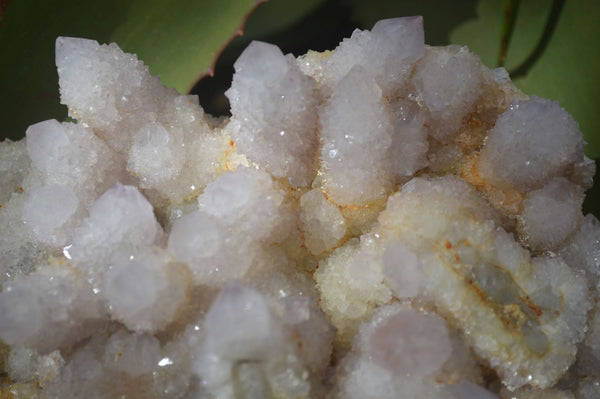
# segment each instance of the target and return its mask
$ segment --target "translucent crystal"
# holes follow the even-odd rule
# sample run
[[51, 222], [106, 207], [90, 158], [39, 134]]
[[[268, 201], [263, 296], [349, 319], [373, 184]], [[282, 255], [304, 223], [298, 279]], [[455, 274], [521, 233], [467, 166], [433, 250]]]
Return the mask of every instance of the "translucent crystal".
[[583, 138], [574, 119], [556, 102], [532, 96], [530, 100], [517, 102], [499, 117], [494, 127], [489, 134], [481, 155], [480, 166], [481, 175], [485, 178], [514, 186], [518, 191], [527, 191], [527, 187], [540, 187], [552, 177], [563, 176], [567, 173], [569, 167], [583, 158]]
[[232, 137], [242, 151], [252, 160], [263, 166], [276, 178], [286, 177], [293, 186], [308, 186], [312, 180], [314, 173], [313, 161], [318, 143], [315, 130], [316, 122], [316, 103], [313, 93], [313, 80], [301, 73], [292, 56], [284, 56], [279, 48], [270, 44], [253, 41], [234, 64], [236, 71], [231, 87], [226, 93], [231, 103], [232, 119], [229, 125]]

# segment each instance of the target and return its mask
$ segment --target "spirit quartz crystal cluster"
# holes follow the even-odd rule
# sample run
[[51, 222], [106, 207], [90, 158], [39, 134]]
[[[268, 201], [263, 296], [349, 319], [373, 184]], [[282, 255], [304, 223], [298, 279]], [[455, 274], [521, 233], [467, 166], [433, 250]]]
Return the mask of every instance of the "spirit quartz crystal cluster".
[[266, 43], [252, 42], [237, 61], [229, 96], [232, 117], [215, 118], [203, 113], [195, 96], [180, 95], [162, 85], [135, 56], [90, 40], [60, 37], [55, 44], [61, 99], [76, 122], [44, 121], [28, 127], [25, 140], [0, 143], [0, 252], [1, 256], [0, 329], [3, 391], [19, 398], [451, 398], [600, 398], [600, 312], [597, 304], [600, 272], [600, 223], [580, 210], [585, 191], [591, 186], [595, 166], [583, 153], [584, 142], [575, 120], [555, 102], [519, 92], [503, 69], [488, 69], [465, 46], [425, 47], [421, 17], [380, 20], [370, 32], [357, 30], [334, 50], [295, 58]]

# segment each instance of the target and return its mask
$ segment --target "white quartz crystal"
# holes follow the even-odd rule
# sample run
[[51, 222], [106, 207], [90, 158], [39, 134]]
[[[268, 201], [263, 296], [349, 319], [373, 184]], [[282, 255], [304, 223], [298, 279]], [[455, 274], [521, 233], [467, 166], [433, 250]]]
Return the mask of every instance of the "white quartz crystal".
[[[382, 90], [364, 68], [356, 66], [336, 85], [331, 96], [320, 110], [319, 117], [323, 144], [321, 151], [324, 173], [324, 187], [327, 194], [335, 203], [342, 205], [364, 205], [382, 198], [392, 189], [394, 182], [393, 166], [390, 149], [392, 144], [393, 127], [382, 97]], [[365, 147], [370, 148], [368, 152], [364, 151]]]
[[520, 226], [522, 234], [525, 238], [527, 243], [534, 249], [553, 250], [576, 230], [582, 217], [581, 210], [584, 196], [580, 187], [563, 178], [555, 178], [540, 189], [529, 192], [523, 202], [523, 209]]
[[34, 239], [32, 229], [23, 222], [23, 212], [26, 196], [17, 188], [16, 192], [11, 193], [10, 199], [6, 202], [0, 210], [0, 253], [2, 257], [0, 279], [3, 282], [11, 279], [18, 275], [26, 274], [35, 269], [40, 258], [48, 255], [48, 246]]
[[300, 71], [292, 55], [284, 56], [279, 48], [273, 45], [255, 41], [250, 44], [235, 63], [235, 73], [231, 88], [226, 92], [231, 104], [232, 118], [228, 126], [233, 140], [237, 142], [240, 151], [246, 154], [250, 160], [255, 161], [277, 178], [287, 178], [292, 186], [309, 186], [313, 178], [315, 157], [318, 142], [315, 129], [317, 120], [316, 107], [317, 103], [313, 93], [314, 81]]
[[45, 387], [48, 382], [53, 380], [60, 374], [62, 366], [64, 366], [64, 360], [58, 350], [53, 351], [47, 355], [42, 355], [31, 349], [18, 346], [13, 346], [8, 357], [6, 370], [12, 380], [24, 383], [34, 383], [41, 387]]
[[102, 140], [95, 135], [93, 130], [78, 124], [66, 123], [60, 123], [55, 120], [49, 120], [30, 126], [27, 130], [27, 148], [34, 168], [41, 173], [44, 184], [64, 185], [72, 188], [75, 193], [85, 202], [86, 207], [92, 205], [88, 202], [111, 186], [119, 176], [119, 172], [122, 162], [107, 146]]
[[579, 228], [567, 243], [560, 251], [561, 257], [572, 267], [578, 270], [585, 271], [591, 284], [597, 285], [600, 275], [600, 223], [594, 215], [588, 214], [583, 219]]
[[66, 244], [69, 238], [61, 234], [60, 230], [71, 218], [77, 210], [78, 204], [78, 198], [68, 186], [50, 185], [32, 189], [28, 194], [23, 207], [23, 222], [28, 225], [33, 231], [35, 237], [40, 241], [58, 245]]
[[406, 17], [378, 21], [371, 31], [355, 30], [350, 38], [344, 39], [326, 63], [324, 75], [328, 85], [333, 88], [336, 84], [348, 74], [353, 67], [358, 66], [366, 69], [367, 74], [374, 77], [379, 85], [387, 94], [391, 94], [405, 85], [414, 63], [424, 54], [424, 34], [422, 17]]
[[224, 284], [227, 280], [243, 277], [251, 266], [255, 265], [268, 244], [279, 243], [284, 240], [289, 232], [290, 225], [285, 225], [293, 216], [284, 202], [283, 192], [267, 173], [261, 170], [241, 167], [234, 171], [225, 173], [206, 187], [205, 191], [198, 198], [199, 210], [188, 214], [175, 221], [168, 239], [168, 248], [175, 258], [188, 264], [197, 283]]
[[424, 315], [415, 310], [409, 308], [400, 310], [382, 317], [380, 312], [371, 322], [371, 332], [360, 332], [367, 335], [364, 345], [374, 362], [396, 375], [408, 375], [418, 377], [430, 375], [440, 368], [450, 355], [452, 350], [451, 344], [448, 334], [445, 321], [435, 315]]
[[176, 313], [182, 305], [186, 297], [188, 286], [187, 275], [182, 268], [174, 264], [167, 254], [157, 249], [146, 249], [133, 252], [122, 252], [119, 256], [115, 257], [104, 277], [103, 288], [111, 314], [132, 330], [154, 332], [162, 329], [175, 319]]
[[467, 47], [450, 46], [440, 51], [428, 48], [423, 58], [418, 61], [411, 83], [415, 86], [416, 96], [416, 101], [423, 105], [430, 113], [430, 121], [433, 125], [430, 134], [434, 139], [444, 142], [449, 142], [457, 134], [463, 118], [472, 111], [481, 90], [481, 77], [480, 62], [477, 56], [470, 52]]
[[300, 216], [305, 237], [305, 244], [312, 253], [317, 255], [327, 250], [331, 250], [346, 235], [346, 223], [339, 208], [327, 199], [327, 197], [319, 189], [314, 189], [305, 193], [300, 199], [300, 203], [301, 211]]
[[310, 397], [310, 385], [308, 381], [308, 374], [295, 354], [294, 346], [286, 339], [284, 328], [271, 311], [265, 298], [257, 292], [230, 282], [218, 295], [205, 318], [205, 338], [194, 363], [194, 371], [213, 395], [217, 397], [234, 397], [239, 392], [253, 393], [257, 397]]
[[345, 398], [393, 398], [406, 397], [422, 399], [429, 398], [450, 398], [454, 399], [477, 398], [491, 399], [498, 398], [493, 393], [459, 376], [459, 380], [450, 385], [437, 382], [432, 373], [441, 368], [447, 362], [452, 351], [452, 345], [445, 321], [437, 316], [423, 313], [406, 305], [396, 304], [380, 307], [369, 321], [363, 324], [354, 341], [355, 356], [346, 356], [341, 365], [342, 374], [336, 397]]
[[0, 309], [3, 316], [0, 326], [0, 336], [7, 344], [29, 347], [45, 354], [83, 338], [98, 326], [98, 321], [103, 318], [103, 314], [90, 286], [70, 267], [62, 265], [41, 265], [36, 271], [30, 274], [5, 283], [0, 294]]
[[237, 61], [229, 96], [232, 116], [218, 119], [204, 113], [197, 98], [166, 89], [136, 56], [91, 40], [60, 37], [55, 44], [61, 99], [76, 122], [43, 121], [28, 127], [24, 140], [0, 142], [0, 392], [21, 398], [179, 398], [522, 399], [537, 398], [592, 399], [600, 396], [600, 224], [594, 216], [581, 214], [584, 193], [592, 184], [595, 163], [583, 155], [584, 140], [576, 122], [555, 102], [520, 93], [504, 69], [489, 70], [466, 46], [425, 47], [422, 17], [381, 20], [370, 30], [357, 30], [334, 50], [294, 58], [268, 43], [252, 42]]
[[387, 246], [383, 254], [382, 259], [383, 270], [385, 281], [392, 291], [395, 297], [400, 298], [407, 298], [414, 297], [418, 294], [423, 278], [421, 268], [422, 267], [415, 253], [405, 246], [401, 241], [396, 242], [390, 242]]
[[104, 274], [112, 259], [118, 252], [122, 251], [126, 252], [150, 246], [156, 242], [160, 237], [162, 230], [155, 218], [152, 206], [135, 186], [125, 186], [118, 183], [104, 193], [89, 209], [89, 216], [75, 229], [73, 241], [65, 250], [74, 265], [87, 275], [95, 288], [99, 287], [98, 278]]
[[1, 203], [4, 207], [10, 198], [12, 193], [18, 189], [22, 181], [29, 171], [31, 160], [28, 155], [27, 150], [27, 144], [25, 140], [14, 142], [8, 139], [0, 143], [0, 205]]
[[494, 127], [490, 132], [481, 154], [480, 167], [482, 177], [501, 184], [507, 184], [522, 192], [541, 186], [553, 177], [564, 176], [569, 172], [569, 167], [578, 162], [582, 162], [584, 141], [576, 121], [556, 102], [532, 96], [530, 100], [517, 102], [499, 117]]
[[143, 127], [135, 133], [130, 151], [128, 163], [128, 169], [132, 172], [140, 176], [143, 184], [152, 187], [152, 186], [177, 177], [181, 170], [185, 161], [185, 148], [183, 145], [175, 146], [171, 144], [172, 138], [162, 124], [153, 122]]

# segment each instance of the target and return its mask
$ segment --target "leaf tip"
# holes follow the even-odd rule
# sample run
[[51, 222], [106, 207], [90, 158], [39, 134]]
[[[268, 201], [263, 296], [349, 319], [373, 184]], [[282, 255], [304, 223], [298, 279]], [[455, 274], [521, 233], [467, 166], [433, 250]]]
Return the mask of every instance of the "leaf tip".
[[259, 6], [267, 2], [267, 0], [256, 0], [254, 4], [250, 10], [243, 16], [241, 23], [237, 30], [224, 42], [222, 47], [217, 51], [216, 51], [211, 64], [204, 72], [200, 73], [196, 81], [187, 87], [187, 92], [189, 92], [195, 85], [198, 81], [205, 77], [210, 77], [214, 76], [214, 72], [217, 61], [220, 56], [224, 50], [234, 38], [244, 35], [245, 28], [249, 18], [256, 10]]

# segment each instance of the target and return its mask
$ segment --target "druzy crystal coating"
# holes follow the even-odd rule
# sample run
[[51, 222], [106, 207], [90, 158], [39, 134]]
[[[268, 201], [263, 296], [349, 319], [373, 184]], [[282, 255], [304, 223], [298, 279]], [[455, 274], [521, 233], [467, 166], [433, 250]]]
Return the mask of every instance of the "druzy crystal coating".
[[266, 43], [252, 42], [237, 61], [229, 96], [232, 116], [216, 118], [204, 113], [196, 98], [165, 88], [136, 56], [122, 52], [116, 44], [102, 45], [90, 40], [60, 37], [55, 44], [61, 98], [75, 122], [44, 121], [28, 127], [24, 140], [0, 142], [0, 315], [1, 363], [7, 376], [0, 388], [16, 395], [43, 398], [418, 398], [597, 398], [600, 394], [600, 320], [597, 302], [600, 271], [600, 223], [593, 215], [582, 216], [581, 205], [595, 173], [593, 162], [584, 156], [584, 140], [576, 122], [557, 102], [523, 94], [513, 85], [504, 69], [488, 69], [466, 46], [426, 47], [421, 17], [381, 20], [369, 31], [357, 30], [333, 51], [293, 57]]

